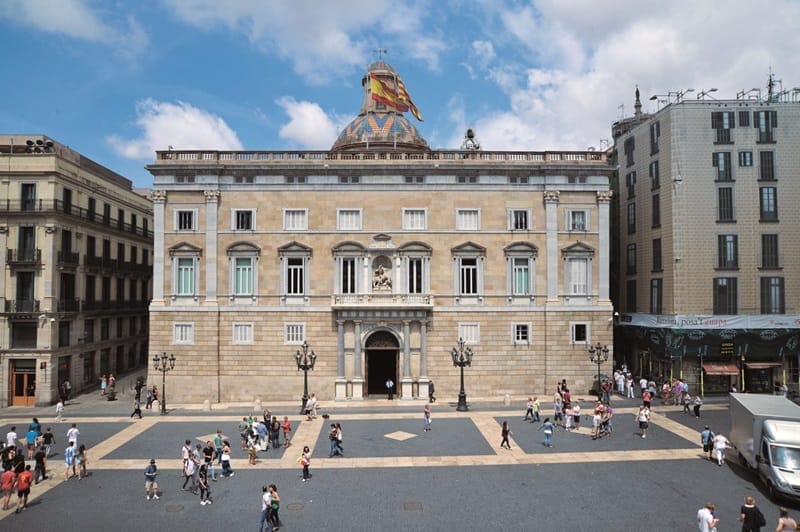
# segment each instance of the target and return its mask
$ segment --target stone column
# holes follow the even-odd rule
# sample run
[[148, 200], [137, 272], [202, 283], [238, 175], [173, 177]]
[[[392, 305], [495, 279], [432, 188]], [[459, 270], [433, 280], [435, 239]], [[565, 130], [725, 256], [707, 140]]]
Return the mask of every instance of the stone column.
[[610, 298], [610, 209], [610, 203], [612, 196], [612, 191], [606, 190], [604, 191], [597, 191], [597, 198], [599, 213], [599, 221], [598, 225], [599, 237], [599, 289], [598, 294], [600, 303], [607, 303]]
[[546, 224], [547, 277], [547, 300], [552, 301], [558, 301], [559, 285], [558, 224], [558, 218], [557, 214], [559, 198], [559, 190], [548, 190], [544, 192]]
[[54, 225], [46, 225], [44, 229], [45, 231], [45, 242], [42, 251], [42, 260], [45, 266], [44, 270], [44, 280], [43, 305], [40, 307], [42, 311], [58, 312], [57, 301], [53, 291], [53, 277], [57, 274], [58, 270], [55, 266], [56, 265], [55, 240], [57, 229]]
[[149, 194], [149, 198], [153, 203], [154, 217], [153, 215], [154, 225], [153, 260], [152, 297], [151, 305], [158, 306], [164, 306], [164, 269], [165, 251], [164, 247], [165, 221], [165, 204], [167, 197], [166, 191], [162, 190], [154, 190]]
[[204, 303], [217, 304], [217, 239], [218, 217], [218, 209], [220, 194], [220, 190], [205, 190], [204, 193], [206, 204], [206, 221], [205, 248], [204, 252], [205, 256], [205, 267], [206, 291]]
[[345, 365], [344, 342], [344, 321], [340, 320], [337, 320], [337, 376], [335, 382], [335, 400], [346, 400], [346, 390]]
[[401, 399], [413, 399], [413, 381], [410, 374], [410, 321], [403, 321], [403, 335], [404, 339], [403, 348], [402, 369], [401, 386]]
[[362, 375], [361, 354], [361, 321], [354, 321], [354, 376], [352, 382], [352, 400], [363, 400], [363, 390], [364, 380]]
[[427, 373], [427, 348], [426, 344], [427, 328], [427, 323], [424, 319], [419, 322], [420, 332], [420, 343], [419, 347], [420, 359], [420, 376], [418, 381], [419, 389], [419, 397], [427, 398], [427, 387], [429, 380]]

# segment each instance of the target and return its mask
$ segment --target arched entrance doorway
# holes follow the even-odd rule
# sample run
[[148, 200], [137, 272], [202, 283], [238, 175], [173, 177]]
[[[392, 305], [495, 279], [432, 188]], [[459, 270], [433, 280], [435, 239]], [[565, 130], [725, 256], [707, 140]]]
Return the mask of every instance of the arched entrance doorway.
[[395, 385], [395, 394], [398, 388], [398, 370], [399, 344], [394, 335], [387, 331], [383, 330], [374, 333], [365, 342], [366, 395], [374, 397], [387, 394], [385, 385], [387, 378], [391, 378]]

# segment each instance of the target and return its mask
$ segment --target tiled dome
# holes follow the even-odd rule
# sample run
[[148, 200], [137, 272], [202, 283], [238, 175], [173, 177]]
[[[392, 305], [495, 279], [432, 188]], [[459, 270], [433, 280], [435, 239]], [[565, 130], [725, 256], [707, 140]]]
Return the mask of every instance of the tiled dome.
[[412, 147], [428, 149], [428, 144], [421, 136], [417, 130], [404, 115], [393, 112], [378, 112], [372, 111], [358, 116], [345, 127], [332, 147], [333, 151], [353, 149], [368, 149], [371, 145], [376, 148], [380, 147], [395, 146]]

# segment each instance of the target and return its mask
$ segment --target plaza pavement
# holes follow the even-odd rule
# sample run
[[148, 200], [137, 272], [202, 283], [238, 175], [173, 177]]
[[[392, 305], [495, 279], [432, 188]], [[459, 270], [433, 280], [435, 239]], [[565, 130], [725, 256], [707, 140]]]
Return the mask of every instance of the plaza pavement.
[[[21, 438], [34, 414], [57, 435], [56, 454], [47, 464], [54, 477], [33, 487], [30, 506], [24, 513], [0, 512], [0, 528], [70, 531], [74, 530], [253, 530], [259, 519], [261, 484], [276, 483], [282, 498], [281, 516], [287, 530], [484, 530], [491, 527], [509, 530], [695, 530], [695, 511], [708, 500], [715, 502], [721, 517], [720, 531], [737, 529], [738, 510], [744, 495], [754, 495], [772, 527], [777, 519], [777, 505], [768, 501], [749, 473], [734, 462], [721, 468], [703, 459], [698, 436], [704, 422], [727, 434], [727, 400], [707, 401], [700, 420], [682, 413], [681, 407], [655, 405], [648, 437], [641, 439], [635, 417], [638, 401], [614, 397], [614, 435], [593, 441], [586, 425], [576, 432], [556, 431], [553, 448], [544, 448], [540, 425], [523, 422], [524, 401], [507, 406], [500, 402], [476, 398], [469, 412], [459, 412], [442, 397], [433, 406], [432, 432], [422, 432], [422, 401], [372, 400], [322, 405], [331, 418], [306, 421], [297, 402], [265, 405], [280, 419], [287, 414], [293, 422], [292, 447], [259, 453], [258, 463], [251, 467], [238, 447], [237, 422], [253, 411], [253, 405], [217, 405], [208, 413], [193, 405], [169, 405], [170, 415], [160, 417], [157, 410], [144, 410], [144, 420], [130, 419], [130, 400], [106, 401], [96, 394], [84, 394], [68, 405], [64, 422], [54, 423], [52, 408], [0, 410], [0, 434], [4, 435], [14, 423]], [[211, 483], [214, 505], [200, 506], [198, 497], [182, 490], [180, 448], [186, 438], [197, 444], [212, 438], [218, 427], [233, 442], [235, 477]], [[66, 431], [75, 422], [89, 451], [89, 478], [64, 481], [63, 451]], [[151, 457], [158, 461], [161, 501], [145, 501], [143, 470]], [[345, 458], [329, 458], [327, 430], [331, 421], [343, 424]], [[302, 484], [297, 459], [303, 444], [313, 448], [312, 481]], [[511, 451], [499, 448], [502, 421], [511, 422]], [[592, 399], [583, 397], [583, 414], [591, 412]], [[543, 401], [544, 417], [551, 414], [549, 402]]]

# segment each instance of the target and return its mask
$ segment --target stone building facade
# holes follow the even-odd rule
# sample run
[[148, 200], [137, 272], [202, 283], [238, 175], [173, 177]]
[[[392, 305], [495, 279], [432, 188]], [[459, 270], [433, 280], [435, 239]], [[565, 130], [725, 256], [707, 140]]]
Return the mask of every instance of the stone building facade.
[[346, 127], [330, 151], [162, 151], [148, 168], [154, 177], [155, 258], [150, 351], [174, 353], [178, 362], [166, 379], [171, 401], [283, 400], [302, 396], [304, 381], [294, 358], [304, 340], [317, 355], [315, 368], [309, 372], [310, 389], [323, 400], [353, 400], [385, 394], [384, 382], [391, 377], [401, 399], [426, 398], [428, 382], [434, 380], [439, 395], [457, 394], [459, 373], [450, 356], [461, 337], [476, 353], [471, 368], [466, 368], [467, 394], [473, 398], [551, 392], [563, 378], [576, 390], [586, 393], [593, 384], [598, 367], [589, 361], [588, 344], [612, 345], [609, 269], [610, 168], [603, 152], [509, 152], [480, 150], [472, 134], [461, 150], [432, 150], [409, 119], [370, 98], [370, 73], [393, 88], [397, 74], [385, 62], [376, 62], [363, 77], [364, 104], [358, 117]]

